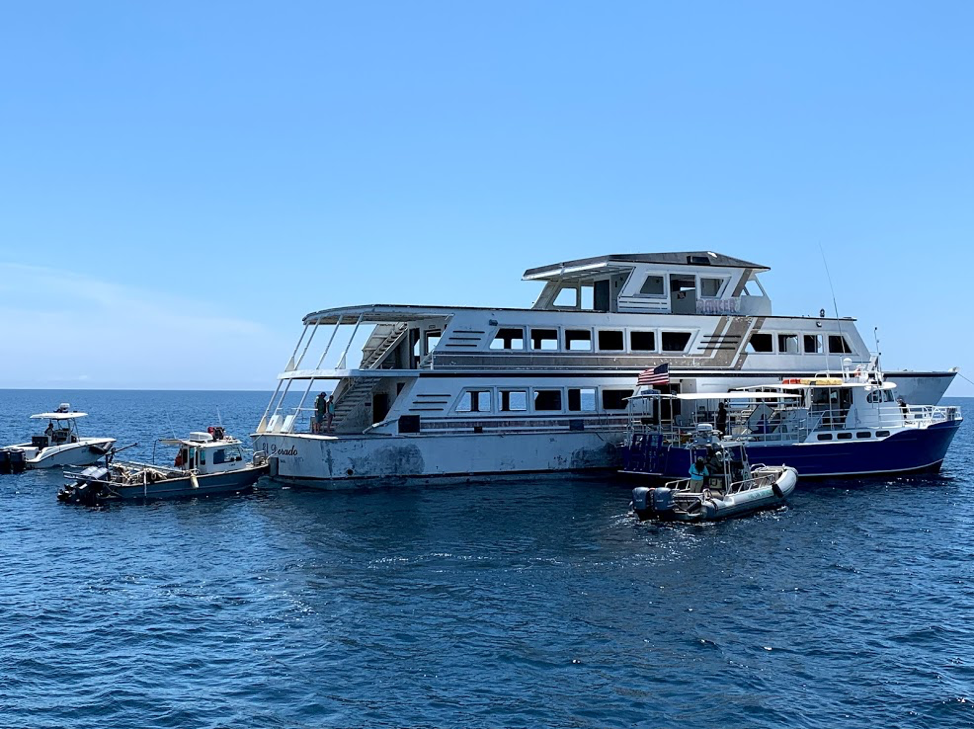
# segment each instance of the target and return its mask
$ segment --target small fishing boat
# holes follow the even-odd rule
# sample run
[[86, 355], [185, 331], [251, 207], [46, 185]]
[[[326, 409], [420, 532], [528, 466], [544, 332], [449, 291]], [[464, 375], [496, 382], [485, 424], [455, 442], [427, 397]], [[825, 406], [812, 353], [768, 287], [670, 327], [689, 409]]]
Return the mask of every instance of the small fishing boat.
[[28, 469], [55, 468], [93, 464], [102, 458], [112, 449], [115, 439], [100, 437], [81, 437], [76, 422], [88, 414], [71, 410], [69, 403], [63, 403], [53, 412], [47, 412], [30, 415], [31, 420], [49, 420], [48, 426], [42, 434], [34, 435], [29, 443], [16, 444], [0, 448], [0, 474], [19, 473]]
[[260, 477], [268, 473], [267, 457], [263, 452], [256, 452], [248, 462], [244, 457], [241, 441], [225, 433], [222, 427], [212, 427], [206, 432], [194, 432], [186, 439], [161, 439], [159, 444], [179, 448], [172, 466], [128, 461], [115, 461], [112, 454], [107, 455], [104, 465], [92, 466], [78, 473], [65, 473], [71, 480], [57, 493], [60, 501], [95, 505], [108, 500], [129, 499], [142, 500], [172, 498], [238, 492], [252, 487]]
[[687, 478], [669, 482], [661, 487], [638, 487], [633, 490], [632, 508], [640, 520], [655, 518], [660, 520], [693, 522], [712, 521], [742, 516], [761, 510], [780, 506], [795, 489], [798, 477], [796, 469], [786, 466], [750, 465], [745, 447], [740, 442], [724, 441], [709, 445], [709, 458], [704, 461], [703, 479], [694, 480]]

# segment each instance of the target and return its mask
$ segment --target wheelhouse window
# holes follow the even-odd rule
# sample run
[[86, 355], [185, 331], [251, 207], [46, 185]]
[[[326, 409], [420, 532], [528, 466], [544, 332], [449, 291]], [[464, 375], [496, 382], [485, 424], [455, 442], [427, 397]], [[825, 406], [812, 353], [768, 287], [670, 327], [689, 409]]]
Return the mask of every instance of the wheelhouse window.
[[753, 333], [750, 338], [747, 347], [747, 351], [751, 353], [769, 353], [773, 352], [773, 339], [771, 334], [763, 333]]
[[596, 390], [593, 388], [569, 388], [567, 392], [567, 398], [568, 410], [571, 412], [595, 412], [596, 408]]
[[670, 274], [670, 288], [671, 294], [685, 292], [696, 292], [696, 277], [678, 274]]
[[700, 292], [702, 297], [706, 297], [715, 298], [719, 296], [723, 284], [723, 280], [719, 278], [714, 278], [700, 277]]
[[521, 328], [508, 328], [499, 328], [490, 345], [490, 349], [495, 350], [524, 350], [524, 330]]
[[425, 353], [428, 354], [434, 351], [441, 338], [441, 331], [437, 330], [427, 330], [424, 334]]
[[560, 411], [562, 408], [562, 393], [560, 389], [538, 389], [534, 391], [534, 411]]
[[799, 343], [797, 334], [778, 334], [778, 350], [780, 353], [799, 354]]
[[501, 389], [499, 394], [500, 396], [500, 412], [521, 412], [527, 410], [527, 391], [522, 389], [508, 390]]
[[213, 464], [217, 465], [230, 462], [242, 461], [242, 456], [239, 447], [230, 447], [214, 449], [213, 454]]
[[602, 389], [601, 394], [602, 406], [603, 410], [626, 410], [627, 404], [627, 399], [632, 393], [632, 389]]
[[552, 351], [558, 349], [558, 329], [535, 329], [531, 328], [531, 350], [539, 350]]
[[491, 412], [491, 390], [471, 390], [463, 393], [457, 408], [457, 412]]
[[829, 335], [828, 340], [830, 353], [835, 354], [851, 354], [852, 350], [844, 336], [840, 335]]
[[630, 350], [634, 352], [652, 352], [656, 350], [656, 337], [654, 331], [630, 331]]
[[598, 348], [602, 351], [625, 351], [623, 331], [619, 330], [598, 330]]
[[594, 285], [590, 284], [583, 284], [580, 288], [580, 293], [581, 297], [580, 304], [580, 308], [584, 310], [594, 310]]
[[578, 308], [579, 302], [579, 293], [577, 288], [571, 287], [561, 288], [553, 302], [555, 307], [572, 308]]
[[565, 329], [565, 349], [572, 351], [592, 351], [592, 334], [591, 330], [569, 330]]
[[803, 336], [804, 350], [805, 354], [818, 354], [823, 352], [822, 335], [813, 335], [807, 334]]
[[665, 352], [683, 352], [687, 349], [691, 336], [689, 332], [667, 332], [665, 331], [661, 333], [661, 349]]
[[664, 277], [657, 275], [648, 275], [640, 289], [640, 294], [647, 296], [657, 296], [661, 297], [665, 295], [664, 282]]

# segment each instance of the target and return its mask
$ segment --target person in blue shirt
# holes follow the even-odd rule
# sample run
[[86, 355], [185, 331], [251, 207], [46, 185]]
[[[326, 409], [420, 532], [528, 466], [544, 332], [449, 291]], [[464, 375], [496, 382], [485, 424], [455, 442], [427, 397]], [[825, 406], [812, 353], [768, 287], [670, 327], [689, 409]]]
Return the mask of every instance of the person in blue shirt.
[[690, 482], [690, 487], [693, 492], [701, 492], [704, 486], [705, 480], [710, 474], [703, 458], [698, 458], [691, 466], [689, 470]]

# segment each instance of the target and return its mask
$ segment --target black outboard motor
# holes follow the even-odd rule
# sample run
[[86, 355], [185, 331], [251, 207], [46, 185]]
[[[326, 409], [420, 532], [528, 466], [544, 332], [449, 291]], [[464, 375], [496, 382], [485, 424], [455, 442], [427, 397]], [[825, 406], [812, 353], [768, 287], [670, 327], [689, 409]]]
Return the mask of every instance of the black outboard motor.
[[110, 479], [110, 469], [104, 466], [95, 465], [84, 469], [77, 477], [73, 484], [67, 484], [60, 489], [57, 494], [58, 501], [73, 503], [80, 503], [86, 506], [97, 506], [107, 494], [104, 482]]
[[26, 469], [26, 455], [23, 450], [12, 449], [0, 451], [0, 473], [13, 474], [20, 473]]

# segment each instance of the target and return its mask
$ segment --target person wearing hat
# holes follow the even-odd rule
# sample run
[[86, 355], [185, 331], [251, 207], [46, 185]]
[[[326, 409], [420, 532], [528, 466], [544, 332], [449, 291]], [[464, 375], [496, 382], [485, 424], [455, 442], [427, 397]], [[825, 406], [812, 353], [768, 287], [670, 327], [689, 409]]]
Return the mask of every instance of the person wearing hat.
[[690, 483], [690, 490], [698, 493], [702, 492], [706, 478], [710, 475], [704, 460], [702, 457], [698, 457], [689, 469]]
[[325, 392], [320, 392], [316, 398], [315, 403], [315, 416], [313, 424], [313, 433], [321, 433], [323, 429], [323, 425], [327, 409], [327, 404]]

